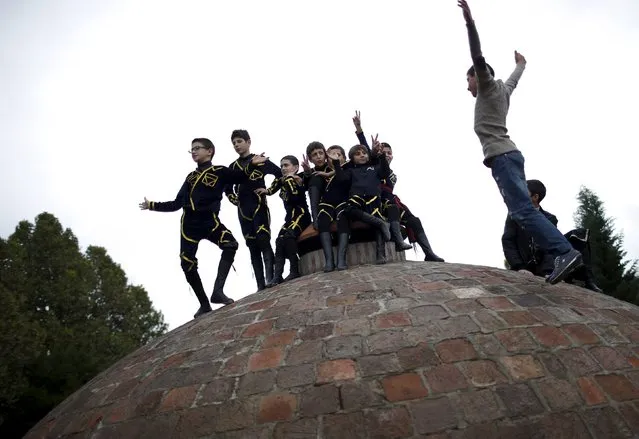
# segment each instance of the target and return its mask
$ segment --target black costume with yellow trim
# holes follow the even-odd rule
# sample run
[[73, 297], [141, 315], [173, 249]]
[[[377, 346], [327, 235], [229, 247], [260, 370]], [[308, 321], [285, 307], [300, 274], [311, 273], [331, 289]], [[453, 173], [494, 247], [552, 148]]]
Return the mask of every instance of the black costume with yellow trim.
[[210, 302], [217, 303], [229, 303], [233, 302], [223, 292], [223, 288], [234, 258], [238, 243], [232, 234], [221, 222], [218, 217], [225, 184], [238, 184], [247, 180], [250, 170], [249, 166], [241, 170], [233, 170], [223, 166], [214, 166], [210, 161], [200, 165], [187, 176], [175, 199], [168, 202], [149, 202], [149, 210], [161, 212], [172, 212], [183, 209], [180, 228], [180, 254], [181, 266], [201, 305], [200, 314], [211, 310], [197, 270], [198, 264], [196, 254], [200, 240], [206, 239], [217, 245], [222, 251], [218, 272]]
[[[278, 192], [283, 202], [286, 213], [284, 225], [281, 228], [276, 241], [274, 273], [273, 279], [268, 286], [275, 285], [284, 281], [296, 278], [300, 276], [299, 272], [297, 250], [297, 239], [300, 235], [311, 223], [311, 218], [306, 199], [306, 188], [302, 175], [297, 175], [300, 179], [301, 183], [296, 180], [295, 176], [289, 175], [276, 180], [272, 184], [267, 191], [267, 195], [272, 195]], [[285, 259], [289, 259], [290, 267], [290, 274], [285, 280], [282, 277]]]
[[[250, 252], [252, 265], [254, 270], [258, 291], [264, 289], [267, 282], [272, 279], [273, 273], [274, 254], [270, 242], [271, 237], [270, 224], [270, 214], [265, 195], [255, 194], [256, 189], [266, 187], [264, 177], [270, 174], [279, 179], [282, 175], [279, 167], [269, 160], [256, 166], [252, 166], [247, 180], [243, 183], [232, 185], [227, 185], [224, 190], [229, 200], [238, 207], [238, 216], [243, 236]], [[248, 156], [239, 158], [230, 165], [230, 169], [242, 170], [246, 168], [255, 154], [249, 154]]]

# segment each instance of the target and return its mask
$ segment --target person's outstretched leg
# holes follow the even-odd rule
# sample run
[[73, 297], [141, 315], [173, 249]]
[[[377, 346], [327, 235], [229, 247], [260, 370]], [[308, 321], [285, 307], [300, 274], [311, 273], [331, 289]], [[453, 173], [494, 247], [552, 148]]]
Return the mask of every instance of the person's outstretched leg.
[[523, 155], [517, 150], [494, 157], [491, 163], [492, 174], [499, 188], [504, 201], [513, 220], [530, 234], [544, 252], [551, 254], [554, 258], [554, 270], [546, 280], [552, 284], [558, 283], [582, 264], [582, 256], [580, 252], [574, 249], [559, 230], [541, 213], [533, 207], [529, 194], [525, 176]]
[[193, 318], [197, 318], [213, 310], [211, 307], [201, 281], [197, 268], [198, 262], [196, 256], [198, 246], [198, 242], [194, 240], [186, 240], [183, 236], [181, 239], [181, 251], [180, 255], [181, 265], [187, 281], [193, 290], [196, 297], [200, 303], [200, 307]]
[[394, 204], [389, 204], [386, 210], [386, 215], [390, 225], [391, 240], [395, 243], [395, 247], [396, 251], [402, 251], [409, 250], [413, 247], [409, 244], [404, 242], [404, 239], [401, 233], [400, 222], [400, 214], [398, 206]]
[[349, 209], [345, 212], [347, 216], [353, 220], [358, 220], [367, 224], [379, 230], [382, 235], [383, 239], [387, 242], [391, 240], [390, 226], [387, 222], [380, 218], [365, 212], [358, 208], [354, 207]]
[[421, 222], [418, 217], [412, 217], [407, 220], [406, 226], [412, 230], [415, 239], [421, 248], [425, 256], [424, 261], [445, 262], [444, 259], [435, 254], [430, 244]]

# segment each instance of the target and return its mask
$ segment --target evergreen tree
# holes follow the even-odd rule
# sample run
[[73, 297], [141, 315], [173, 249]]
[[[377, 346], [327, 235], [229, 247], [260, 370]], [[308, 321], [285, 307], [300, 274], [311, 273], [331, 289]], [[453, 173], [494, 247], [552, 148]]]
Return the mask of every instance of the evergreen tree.
[[162, 314], [154, 310], [145, 290], [139, 286], [129, 285], [124, 271], [108, 255], [105, 249], [98, 247], [89, 247], [84, 255], [81, 251], [77, 239], [70, 229], [64, 229], [57, 219], [49, 213], [43, 213], [36, 218], [35, 225], [23, 220], [8, 239], [0, 241], [0, 369], [0, 418], [5, 420], [0, 426], [0, 437], [21, 436], [57, 404], [97, 374], [131, 351], [166, 331]]
[[625, 259], [627, 254], [623, 247], [623, 234], [615, 232], [614, 220], [606, 215], [603, 203], [596, 194], [586, 187], [581, 187], [578, 196], [579, 205], [575, 213], [574, 219], [577, 227], [590, 229], [590, 243], [592, 254], [593, 273], [598, 284], [606, 294], [631, 302], [637, 303], [639, 292], [639, 280], [637, 279], [636, 262]]

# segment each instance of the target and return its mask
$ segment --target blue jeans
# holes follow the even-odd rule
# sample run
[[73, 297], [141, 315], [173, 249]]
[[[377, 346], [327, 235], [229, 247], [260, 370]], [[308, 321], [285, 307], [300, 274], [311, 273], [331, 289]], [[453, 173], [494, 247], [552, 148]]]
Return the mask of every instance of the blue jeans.
[[508, 213], [516, 223], [531, 235], [541, 250], [555, 257], [570, 251], [572, 247], [562, 233], [540, 212], [532, 205], [526, 181], [524, 166], [524, 158], [520, 151], [513, 151], [492, 158], [491, 166], [492, 174], [508, 209]]

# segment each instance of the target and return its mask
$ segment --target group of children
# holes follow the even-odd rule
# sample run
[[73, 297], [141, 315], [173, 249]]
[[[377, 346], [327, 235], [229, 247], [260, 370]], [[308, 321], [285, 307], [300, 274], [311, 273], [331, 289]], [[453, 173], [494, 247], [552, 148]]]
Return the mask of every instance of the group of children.
[[[410, 241], [420, 245], [427, 261], [444, 261], [433, 252], [420, 221], [393, 192], [397, 177], [390, 168], [394, 152], [388, 143], [381, 143], [374, 136], [370, 147], [362, 130], [360, 113], [353, 118], [359, 143], [347, 151], [337, 144], [326, 149], [320, 142], [309, 143], [301, 165], [294, 155], [282, 157], [279, 168], [266, 157], [250, 153], [251, 140], [247, 130], [233, 130], [231, 141], [239, 157], [228, 167], [211, 164], [216, 148], [208, 138], [193, 139], [191, 152], [198, 168], [189, 174], [173, 202], [151, 202], [145, 199], [140, 209], [167, 212], [182, 209], [180, 255], [182, 268], [200, 303], [195, 318], [211, 311], [197, 268], [196, 252], [200, 240], [207, 239], [219, 246], [222, 253], [210, 303], [229, 304], [234, 301], [224, 294], [223, 289], [239, 243], [218, 218], [223, 193], [237, 208], [242, 232], [249, 251], [258, 291], [300, 276], [298, 264], [297, 239], [310, 224], [318, 231], [325, 259], [324, 272], [346, 269], [346, 255], [352, 221], [367, 223], [376, 231], [376, 263], [386, 263], [386, 242], [392, 241], [399, 252], [412, 247], [403, 240], [401, 225], [405, 226]], [[511, 96], [525, 67], [526, 59], [515, 51], [516, 68], [506, 82], [494, 79], [494, 72], [482, 55], [478, 34], [466, 0], [457, 0], [466, 21], [473, 64], [467, 73], [468, 89], [476, 99], [474, 128], [483, 148], [485, 166], [490, 167], [513, 222], [533, 237], [538, 247], [553, 258], [547, 281], [554, 285], [582, 265], [582, 256], [546, 217], [532, 204], [525, 176], [523, 157], [507, 133], [506, 120]], [[275, 253], [271, 247], [270, 216], [266, 198], [278, 192], [284, 204], [286, 217], [276, 239]], [[336, 223], [337, 256], [333, 256], [331, 223]], [[290, 265], [289, 276], [284, 280], [283, 272], [286, 259]], [[265, 175], [274, 176], [273, 184], [266, 189]], [[308, 191], [310, 210], [305, 196]]]

